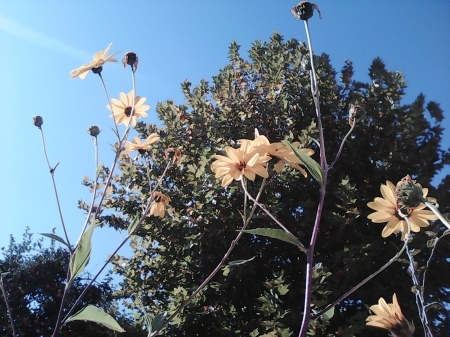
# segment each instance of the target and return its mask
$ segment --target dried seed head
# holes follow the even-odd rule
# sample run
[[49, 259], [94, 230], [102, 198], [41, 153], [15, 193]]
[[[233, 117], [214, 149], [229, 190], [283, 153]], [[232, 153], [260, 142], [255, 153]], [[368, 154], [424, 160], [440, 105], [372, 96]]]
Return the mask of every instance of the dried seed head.
[[43, 117], [37, 115], [32, 118], [32, 120], [34, 125], [40, 129], [43, 124]]

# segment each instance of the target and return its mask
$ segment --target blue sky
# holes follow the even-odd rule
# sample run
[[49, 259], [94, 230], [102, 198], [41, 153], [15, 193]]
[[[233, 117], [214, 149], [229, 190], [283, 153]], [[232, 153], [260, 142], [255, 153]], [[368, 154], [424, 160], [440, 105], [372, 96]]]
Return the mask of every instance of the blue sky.
[[[240, 45], [243, 57], [255, 39], [267, 41], [274, 30], [287, 38], [305, 39], [303, 23], [294, 19], [289, 10], [297, 1], [240, 0], [154, 1], [12, 1], [0, 0], [0, 84], [1, 114], [4, 126], [0, 133], [1, 151], [0, 172], [3, 182], [0, 194], [2, 221], [0, 229], [0, 247], [6, 245], [10, 234], [20, 237], [27, 225], [35, 232], [50, 232], [54, 226], [62, 234], [50, 178], [42, 151], [39, 132], [31, 123], [32, 115], [44, 116], [44, 129], [51, 165], [61, 162], [55, 175], [71, 242], [75, 242], [84, 221], [83, 213], [76, 208], [78, 199], [88, 200], [90, 195], [80, 183], [84, 176], [94, 176], [93, 144], [85, 129], [92, 124], [99, 124], [103, 130], [100, 136], [100, 161], [109, 166], [112, 159], [108, 144], [113, 142], [109, 113], [98, 76], [90, 72], [84, 81], [70, 79], [69, 72], [92, 59], [93, 54], [113, 42], [111, 51], [123, 51], [116, 57], [120, 60], [124, 52], [133, 51], [140, 57], [137, 74], [137, 94], [146, 97], [150, 107], [148, 122], [158, 123], [154, 109], [157, 102], [169, 99], [182, 104], [180, 84], [185, 78], [196, 84], [203, 78], [208, 80], [227, 64], [228, 45], [235, 39]], [[322, 21], [315, 15], [310, 21], [311, 37], [315, 53], [328, 53], [334, 66], [338, 71], [347, 59], [353, 60], [356, 79], [367, 80], [368, 66], [375, 57], [381, 57], [389, 70], [400, 70], [405, 76], [408, 86], [403, 103], [409, 103], [422, 91], [428, 100], [439, 101], [447, 118], [442, 125], [448, 129], [450, 125], [450, 99], [448, 82], [450, 78], [450, 1], [415, 2], [406, 0], [388, 1], [324, 0], [316, 2], [322, 13]], [[121, 64], [110, 63], [104, 66], [103, 74], [111, 97], [118, 97], [119, 92], [132, 90], [130, 71], [122, 71]], [[91, 272], [120, 241], [120, 235], [111, 231], [94, 232], [94, 258], [88, 268]], [[444, 146], [450, 146], [450, 135], [446, 135]]]

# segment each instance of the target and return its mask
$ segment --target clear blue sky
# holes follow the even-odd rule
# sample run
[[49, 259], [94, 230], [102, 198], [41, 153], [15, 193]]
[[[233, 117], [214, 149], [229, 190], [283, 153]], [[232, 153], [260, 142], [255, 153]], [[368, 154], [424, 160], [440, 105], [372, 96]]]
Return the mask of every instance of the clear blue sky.
[[[188, 78], [195, 85], [202, 78], [209, 80], [227, 63], [228, 45], [234, 40], [239, 42], [243, 56], [255, 39], [267, 41], [274, 30], [286, 37], [305, 40], [303, 23], [294, 19], [289, 10], [297, 1], [242, 0], [150, 1], [0, 1], [0, 86], [1, 114], [4, 126], [0, 133], [1, 149], [0, 173], [3, 181], [0, 193], [1, 203], [0, 247], [6, 245], [10, 234], [20, 237], [27, 225], [35, 232], [49, 232], [54, 227], [62, 235], [50, 178], [42, 152], [39, 130], [31, 124], [31, 116], [43, 115], [47, 147], [52, 165], [60, 162], [56, 175], [63, 210], [71, 239], [75, 242], [84, 220], [82, 212], [77, 209], [77, 200], [91, 197], [80, 183], [85, 175], [92, 177], [94, 173], [92, 141], [85, 131], [90, 124], [99, 124], [103, 130], [100, 136], [100, 161], [109, 166], [112, 158], [107, 144], [113, 142], [110, 129], [111, 123], [99, 77], [90, 72], [84, 81], [70, 79], [69, 72], [92, 59], [93, 54], [114, 41], [111, 51], [123, 51], [116, 57], [120, 60], [124, 52], [135, 51], [140, 59], [137, 75], [137, 94], [146, 97], [151, 108], [147, 122], [158, 123], [154, 109], [157, 102], [172, 98], [177, 103], [183, 102], [179, 83]], [[340, 70], [346, 58], [353, 61], [357, 79], [367, 80], [368, 67], [375, 56], [381, 57], [389, 70], [402, 70], [408, 85], [404, 103], [409, 103], [422, 91], [428, 100], [439, 101], [447, 119], [442, 123], [445, 128], [450, 128], [450, 95], [449, 90], [450, 68], [450, 0], [416, 2], [405, 0], [356, 1], [316, 0], [324, 18], [320, 21], [317, 14], [310, 20], [311, 35], [315, 53], [328, 53], [336, 70]], [[105, 65], [103, 73], [111, 97], [118, 97], [118, 92], [131, 90], [130, 71], [122, 71], [121, 63]], [[110, 231], [104, 232], [96, 231], [94, 235], [94, 258], [88, 269], [92, 271], [120, 241], [120, 236]], [[450, 146], [450, 135], [446, 135], [444, 145]]]

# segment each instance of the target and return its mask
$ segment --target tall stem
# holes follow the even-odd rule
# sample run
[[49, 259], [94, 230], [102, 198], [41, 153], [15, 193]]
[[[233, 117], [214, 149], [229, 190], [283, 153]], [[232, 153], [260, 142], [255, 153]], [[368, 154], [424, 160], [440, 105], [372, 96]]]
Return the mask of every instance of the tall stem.
[[305, 29], [308, 43], [311, 69], [311, 91], [315, 107], [319, 134], [320, 154], [320, 165], [322, 168], [324, 173], [320, 188], [320, 196], [315, 219], [314, 226], [307, 253], [306, 280], [304, 304], [304, 311], [301, 328], [299, 333], [299, 337], [305, 337], [309, 325], [310, 319], [312, 284], [313, 280], [312, 276], [314, 261], [314, 251], [320, 224], [321, 217], [325, 198], [326, 189], [328, 174], [328, 166], [326, 158], [324, 139], [319, 101], [320, 93], [317, 82], [317, 78], [314, 63], [314, 59], [312, 46], [309, 31], [308, 21], [304, 20]]

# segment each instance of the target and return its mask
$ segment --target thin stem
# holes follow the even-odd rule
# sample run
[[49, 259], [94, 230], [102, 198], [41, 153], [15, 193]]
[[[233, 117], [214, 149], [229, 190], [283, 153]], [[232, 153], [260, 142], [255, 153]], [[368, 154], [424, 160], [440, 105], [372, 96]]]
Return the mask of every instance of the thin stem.
[[[76, 306], [81, 300], [89, 288], [96, 280], [113, 258], [117, 253], [136, 231], [140, 225], [147, 216], [147, 214], [151, 206], [152, 202], [152, 198], [150, 196], [149, 199], [144, 210], [135, 227], [133, 231], [129, 233], [126, 237], [118, 246], [105, 262], [101, 268], [97, 273], [86, 286], [82, 292], [69, 310], [64, 318], [61, 322], [64, 323], [68, 318], [71, 314]], [[168, 163], [159, 180], [155, 188], [156, 189], [158, 188], [171, 163], [169, 160]], [[56, 337], [56, 335], [52, 336]]]
[[118, 128], [116, 121], [114, 117], [114, 110], [113, 112], [111, 101], [108, 94], [105, 83], [101, 74], [102, 73], [98, 73], [98, 74], [100, 77], [104, 91], [106, 98], [108, 102], [110, 109], [112, 115], [113, 113], [113, 118], [112, 118], [114, 122], [116, 134], [117, 137], [119, 137], [119, 133]]
[[[243, 218], [243, 225], [242, 229], [231, 243], [229, 248], [219, 263], [216, 267], [211, 273], [202, 283], [181, 305], [164, 323], [160, 328], [154, 331], [147, 336], [151, 337], [155, 336], [170, 323], [187, 304], [205, 287], [221, 268], [224, 264], [233, 250], [244, 233], [245, 232], [242, 231], [246, 229], [256, 209], [256, 201], [253, 205], [248, 218]], [[255, 200], [259, 200], [263, 190], [266, 179], [264, 178], [257, 196]], [[244, 185], [244, 183], [241, 184]]]
[[328, 167], [326, 157], [324, 138], [321, 116], [319, 100], [320, 95], [314, 63], [314, 58], [312, 45], [309, 32], [308, 20], [304, 20], [305, 29], [308, 43], [311, 69], [311, 78], [312, 82], [311, 91], [315, 107], [319, 134], [320, 165], [324, 173], [320, 188], [320, 196], [312, 235], [310, 241], [310, 245], [307, 250], [306, 282], [304, 304], [304, 312], [301, 327], [298, 337], [305, 337], [309, 326], [310, 318], [312, 287], [313, 277], [314, 251], [320, 224], [321, 217], [324, 204], [328, 174]]
[[11, 310], [7, 297], [6, 291], [4, 287], [3, 280], [3, 273], [0, 277], [0, 284], [2, 292], [5, 302], [9, 318], [13, 335], [14, 337], [18, 335], [17, 334], [15, 328], [14, 320], [13, 319]]
[[[243, 181], [242, 184], [241, 184], [246, 196], [247, 197], [257, 206], [262, 210], [280, 227], [287, 233], [295, 237], [279, 220], [275, 218], [275, 216], [261, 204], [249, 194]], [[308, 251], [300, 241], [299, 242], [301, 245], [300, 249], [305, 253]]]
[[96, 197], [96, 194], [98, 186], [98, 179], [99, 175], [97, 175], [98, 169], [98, 139], [95, 135], [95, 137], [93, 137], [94, 147], [94, 152], [95, 172], [96, 174], [94, 182], [93, 194], [92, 198], [86, 218], [85, 222], [79, 237], [77, 241], [76, 246], [77, 246], [83, 235], [87, 227], [94, 205]]
[[[341, 143], [337, 154], [333, 161], [329, 166], [329, 169], [333, 168], [333, 167], [339, 158], [343, 149], [344, 143], [345, 143], [347, 139], [353, 131], [355, 127], [356, 123], [355, 118], [353, 118], [353, 122], [352, 122], [350, 130], [347, 133], [343, 139]], [[352, 116], [348, 117], [351, 118], [351, 117]]]
[[433, 204], [428, 201], [424, 201], [425, 205], [434, 213], [445, 226], [449, 229], [450, 229], [450, 224], [443, 216], [439, 211]]
[[60, 203], [56, 185], [56, 182], [54, 177], [54, 173], [59, 163], [55, 165], [56, 166], [52, 168], [49, 162], [48, 156], [47, 154], [45, 142], [44, 135], [42, 127], [39, 127], [39, 128], [41, 132], [41, 137], [43, 146], [43, 150], [44, 154], [51, 176], [55, 195], [59, 214], [62, 226], [68, 247], [71, 254], [73, 253], [69, 239], [66, 229]]
[[311, 318], [313, 321], [335, 306], [350, 295], [376, 276], [397, 260], [406, 248], [409, 238], [409, 231], [405, 237], [403, 246], [400, 251], [385, 264], [375, 272], [370, 275], [363, 280], [354, 287], [342, 295], [332, 303], [327, 305], [324, 309], [321, 310], [317, 313], [311, 316]]

